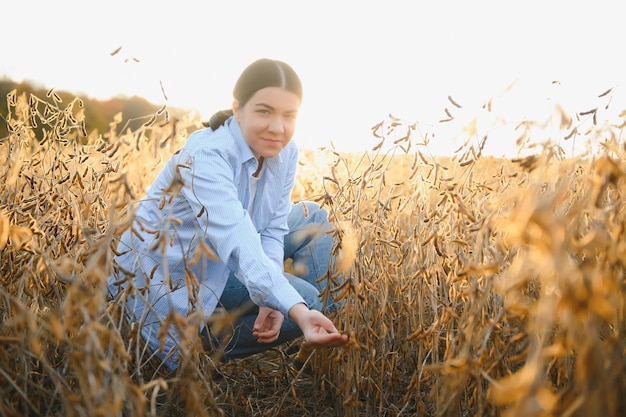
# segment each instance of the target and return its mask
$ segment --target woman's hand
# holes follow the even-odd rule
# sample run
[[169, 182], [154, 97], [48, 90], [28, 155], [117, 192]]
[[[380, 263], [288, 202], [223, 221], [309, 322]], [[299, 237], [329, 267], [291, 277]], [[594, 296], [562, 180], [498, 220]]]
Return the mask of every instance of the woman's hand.
[[289, 311], [289, 315], [298, 325], [302, 331], [307, 344], [314, 348], [329, 347], [337, 347], [345, 345], [348, 341], [348, 336], [339, 332], [330, 319], [320, 312], [316, 310], [309, 310], [305, 304], [300, 303], [293, 306]]
[[284, 318], [283, 314], [276, 310], [266, 307], [260, 307], [259, 312], [255, 321], [252, 334], [256, 338], [259, 343], [270, 343], [277, 340]]

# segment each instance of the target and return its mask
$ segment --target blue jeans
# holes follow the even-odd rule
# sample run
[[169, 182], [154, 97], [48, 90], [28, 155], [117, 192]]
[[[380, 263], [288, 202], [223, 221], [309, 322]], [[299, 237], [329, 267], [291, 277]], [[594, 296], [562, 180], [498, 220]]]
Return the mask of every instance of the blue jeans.
[[[321, 227], [325, 232], [332, 228], [327, 218], [328, 212], [315, 203], [304, 202], [293, 205], [288, 220], [289, 231], [284, 240], [284, 252], [285, 260], [292, 259], [293, 264], [304, 271], [300, 277], [286, 273], [284, 274], [291, 284], [300, 294], [311, 309], [328, 311], [334, 308], [331, 299], [323, 303], [319, 296], [329, 280], [316, 281], [328, 272], [333, 242], [333, 236], [327, 233], [315, 234], [298, 233], [306, 230], [311, 227]], [[219, 306], [230, 312], [247, 305], [251, 306], [237, 320], [232, 328], [227, 330], [228, 335], [232, 330], [232, 336], [224, 348], [224, 360], [244, 357], [260, 352], [294, 339], [302, 335], [301, 330], [291, 318], [285, 317], [278, 339], [270, 344], [259, 344], [251, 332], [258, 313], [258, 307], [251, 302], [247, 288], [231, 273], [220, 299]], [[215, 348], [221, 346], [222, 340], [226, 335], [211, 335], [205, 330], [201, 333], [205, 343]], [[306, 204], [306, 213], [302, 204]]]

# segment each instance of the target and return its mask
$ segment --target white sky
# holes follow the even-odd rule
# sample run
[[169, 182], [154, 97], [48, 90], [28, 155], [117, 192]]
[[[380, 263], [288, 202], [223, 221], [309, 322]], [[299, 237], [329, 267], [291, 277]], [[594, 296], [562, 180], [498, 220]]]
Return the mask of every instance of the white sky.
[[[493, 97], [493, 114], [503, 114], [511, 125], [524, 118], [545, 119], [557, 102], [572, 112], [588, 110], [601, 102], [597, 95], [614, 86], [611, 107], [618, 113], [626, 108], [626, 61], [623, 57], [624, 23], [618, 1], [543, 1], [465, 0], [435, 1], [247, 0], [158, 1], [14, 0], [2, 6], [0, 73], [18, 82], [24, 79], [41, 82], [46, 88], [59, 88], [104, 99], [120, 93], [141, 95], [159, 105], [165, 102], [160, 86], [162, 81], [170, 105], [199, 110], [205, 117], [231, 105], [234, 82], [245, 66], [261, 56], [285, 60], [300, 74], [304, 85], [304, 99], [295, 140], [303, 147], [314, 148], [328, 145], [331, 140], [338, 149], [368, 149], [378, 143], [369, 130], [390, 113], [410, 123], [418, 121], [424, 131], [443, 129], [431, 146], [433, 152], [446, 152], [457, 148], [455, 128], [437, 122], [445, 116], [444, 107], [453, 110], [457, 119], [467, 121], [483, 112], [481, 105]], [[514, 136], [509, 132], [488, 142], [487, 151], [497, 156], [511, 152]], [[447, 99], [449, 94], [464, 107], [456, 110]], [[109, 54], [121, 45], [121, 51], [113, 57]], [[140, 62], [124, 62], [126, 58], [138, 58]], [[515, 81], [514, 88], [502, 95], [506, 88]], [[483, 128], [489, 130], [492, 119]]]

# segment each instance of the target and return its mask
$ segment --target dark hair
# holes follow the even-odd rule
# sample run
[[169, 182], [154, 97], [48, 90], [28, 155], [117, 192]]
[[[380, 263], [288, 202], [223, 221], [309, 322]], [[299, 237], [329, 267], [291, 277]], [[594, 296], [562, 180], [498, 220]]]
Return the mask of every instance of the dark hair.
[[[238, 101], [240, 106], [244, 106], [248, 101], [257, 91], [267, 87], [281, 87], [297, 95], [300, 100], [302, 100], [302, 87], [300, 79], [291, 66], [281, 61], [264, 58], [255, 61], [245, 68], [236, 83], [233, 92], [233, 97]], [[209, 121], [202, 124], [214, 130], [221, 126], [229, 117], [233, 115], [232, 109], [218, 111], [212, 115]]]

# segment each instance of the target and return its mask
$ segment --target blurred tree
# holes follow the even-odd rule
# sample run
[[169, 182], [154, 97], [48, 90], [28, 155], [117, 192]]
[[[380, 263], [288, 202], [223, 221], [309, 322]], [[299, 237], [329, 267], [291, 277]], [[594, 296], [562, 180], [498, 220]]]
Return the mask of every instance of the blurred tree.
[[[84, 103], [85, 125], [87, 133], [91, 134], [94, 130], [101, 134], [108, 132], [110, 123], [113, 119], [114, 115], [121, 112], [123, 118], [119, 128], [126, 126], [134, 130], [142, 125], [155, 112], [162, 106], [153, 104], [141, 97], [136, 96], [130, 97], [117, 97], [106, 100], [98, 100], [60, 90], [54, 90], [63, 101], [60, 106], [69, 103], [76, 97], [80, 97]], [[0, 79], [0, 141], [9, 135], [5, 120], [8, 114], [8, 110], [6, 97], [8, 93], [15, 89], [18, 96], [24, 94], [28, 95], [33, 94], [43, 101], [54, 103], [53, 99], [46, 96], [48, 90], [33, 85], [27, 82], [18, 83], [5, 79]], [[172, 116], [180, 116], [185, 112], [180, 109], [167, 108]], [[40, 138], [42, 126], [38, 126], [35, 132]]]

